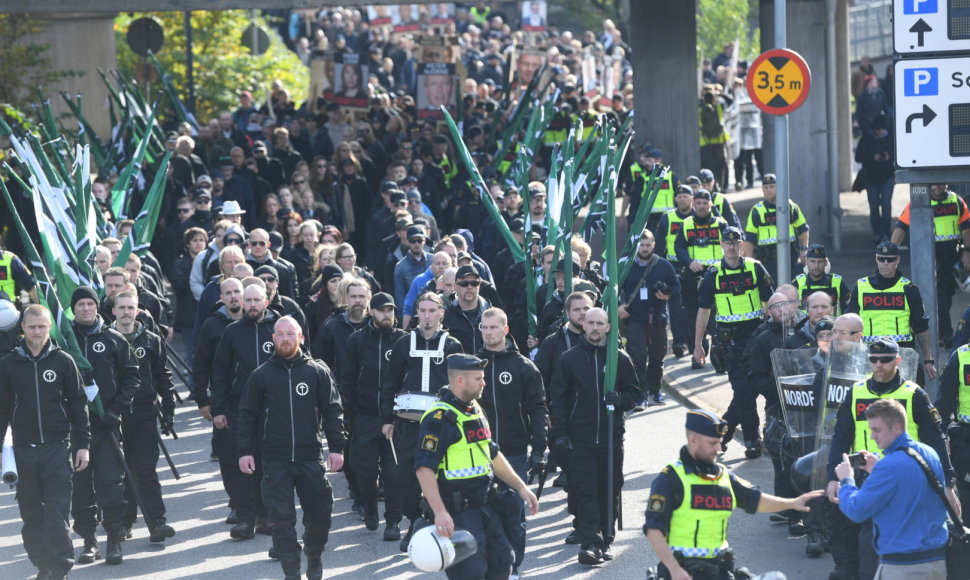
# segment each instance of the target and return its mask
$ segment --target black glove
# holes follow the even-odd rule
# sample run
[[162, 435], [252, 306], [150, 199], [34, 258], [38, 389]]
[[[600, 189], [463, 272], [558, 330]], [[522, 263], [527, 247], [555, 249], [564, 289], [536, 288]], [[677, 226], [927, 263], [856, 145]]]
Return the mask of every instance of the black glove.
[[107, 412], [101, 419], [99, 425], [99, 431], [102, 433], [108, 433], [116, 431], [121, 422], [121, 417], [113, 412]]
[[174, 415], [171, 413], [166, 413], [162, 415], [160, 422], [161, 432], [164, 434], [170, 434], [174, 426]]
[[527, 468], [527, 472], [531, 473], [535, 469], [540, 468], [545, 465], [545, 457], [541, 454], [534, 453], [529, 456], [528, 461]]
[[617, 391], [613, 390], [605, 394], [604, 398], [604, 402], [609, 406], [614, 406], [614, 407], [618, 406], [619, 402], [619, 395]]
[[573, 449], [571, 438], [568, 436], [562, 436], [557, 438], [555, 442], [555, 446], [559, 452], [563, 453]]

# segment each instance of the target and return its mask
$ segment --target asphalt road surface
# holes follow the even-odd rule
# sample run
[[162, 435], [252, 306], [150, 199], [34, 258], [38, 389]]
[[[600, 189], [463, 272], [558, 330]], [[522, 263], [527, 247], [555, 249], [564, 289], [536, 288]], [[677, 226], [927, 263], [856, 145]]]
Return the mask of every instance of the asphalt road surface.
[[[139, 521], [130, 540], [124, 543], [124, 564], [106, 567], [102, 559], [91, 565], [76, 566], [69, 577], [82, 579], [141, 578], [156, 580], [188, 578], [233, 579], [283, 578], [279, 563], [266, 557], [271, 541], [267, 535], [244, 541], [232, 540], [223, 521], [229, 511], [217, 464], [209, 459], [210, 424], [201, 418], [189, 400], [177, 409], [178, 441], [165, 440], [182, 476], [177, 482], [162, 457], [158, 466], [170, 523], [178, 533], [164, 545], [149, 545], [147, 528]], [[623, 507], [624, 525], [614, 545], [615, 560], [595, 568], [581, 566], [576, 560], [577, 547], [564, 545], [563, 538], [572, 530], [563, 490], [547, 486], [542, 497], [539, 513], [528, 520], [528, 546], [521, 574], [525, 578], [644, 578], [647, 567], [658, 563], [640, 529], [652, 479], [666, 464], [676, 459], [684, 438], [684, 408], [671, 400], [667, 405], [631, 415], [627, 423]], [[340, 473], [329, 476], [336, 496], [332, 531], [324, 556], [325, 578], [409, 578], [422, 575], [398, 549], [397, 542], [381, 542], [380, 531], [368, 532], [356, 514], [351, 514], [345, 479]], [[805, 539], [788, 539], [785, 525], [771, 526], [767, 514], [750, 515], [735, 510], [727, 536], [737, 555], [738, 562], [756, 572], [781, 569], [791, 580], [825, 578], [833, 566], [828, 554], [813, 560], [804, 555]], [[14, 493], [4, 486], [0, 498], [0, 578], [7, 580], [33, 578], [36, 572], [23, 550], [20, 532], [21, 523]], [[769, 459], [744, 460], [742, 446], [733, 443], [721, 460], [745, 478], [771, 492], [772, 471]], [[104, 550], [105, 534], [99, 530], [99, 539]], [[75, 548], [81, 548], [81, 540], [75, 536]]]

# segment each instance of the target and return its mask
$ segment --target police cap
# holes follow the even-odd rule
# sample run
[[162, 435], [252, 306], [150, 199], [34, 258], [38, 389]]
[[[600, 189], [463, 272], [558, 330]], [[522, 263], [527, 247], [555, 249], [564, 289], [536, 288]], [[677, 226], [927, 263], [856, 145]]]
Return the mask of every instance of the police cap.
[[715, 414], [709, 411], [698, 409], [688, 411], [686, 419], [686, 429], [705, 436], [719, 438], [726, 434], [728, 429], [727, 423], [721, 418]]
[[684, 195], [694, 196], [694, 193], [691, 187], [685, 184], [681, 184], [683, 185], [678, 185], [676, 191], [675, 196]]
[[487, 364], [487, 360], [481, 359], [473, 355], [458, 353], [447, 356], [447, 365], [449, 371], [472, 371], [484, 369]]
[[771, 184], [775, 184], [777, 180], [776, 179], [776, 175], [772, 173], [769, 173], [764, 175], [762, 181], [763, 185]]
[[897, 245], [890, 241], [884, 241], [879, 244], [876, 249], [876, 254], [879, 256], [900, 256], [900, 251]]
[[699, 175], [700, 181], [705, 182], [712, 182], [715, 180], [713, 172], [709, 169], [700, 169]]
[[890, 338], [882, 337], [869, 344], [869, 354], [899, 354], [899, 347], [896, 341]]
[[740, 241], [743, 239], [743, 235], [740, 229], [733, 226], [731, 226], [724, 229], [720, 238], [724, 241]]
[[711, 193], [705, 189], [699, 189], [693, 194], [694, 200], [701, 199], [711, 201], [712, 199]]
[[815, 243], [809, 246], [806, 253], [806, 258], [814, 258], [823, 259], [827, 258], [826, 251], [825, 247], [821, 244]]
[[692, 175], [685, 179], [684, 183], [689, 186], [701, 186], [701, 181], [699, 177]]
[[370, 309], [379, 310], [387, 306], [395, 307], [394, 299], [391, 295], [385, 292], [381, 292], [374, 295], [373, 296], [370, 301]]

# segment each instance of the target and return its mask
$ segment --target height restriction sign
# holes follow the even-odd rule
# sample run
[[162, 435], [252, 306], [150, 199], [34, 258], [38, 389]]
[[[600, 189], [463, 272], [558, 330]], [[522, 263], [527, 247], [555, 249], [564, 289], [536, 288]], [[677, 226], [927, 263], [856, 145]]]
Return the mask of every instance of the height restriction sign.
[[773, 49], [763, 53], [757, 57], [749, 69], [746, 80], [746, 88], [749, 96], [757, 107], [768, 114], [785, 115], [797, 109], [807, 98], [811, 84], [811, 73], [805, 60], [796, 52], [786, 49]]

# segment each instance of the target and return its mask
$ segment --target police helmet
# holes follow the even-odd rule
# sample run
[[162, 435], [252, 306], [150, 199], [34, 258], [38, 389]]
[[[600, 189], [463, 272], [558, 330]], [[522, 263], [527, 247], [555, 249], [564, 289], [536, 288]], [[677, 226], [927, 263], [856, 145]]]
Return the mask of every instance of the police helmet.
[[16, 307], [11, 301], [4, 299], [0, 299], [0, 331], [5, 332], [12, 330], [16, 327], [20, 320], [20, 314]]
[[[814, 451], [795, 460], [790, 470], [790, 482], [797, 493], [805, 493], [812, 490], [812, 486], [813, 472], [819, 457], [819, 451]], [[828, 448], [825, 447], [826, 454]]]
[[456, 529], [451, 538], [445, 538], [438, 535], [434, 526], [427, 526], [414, 533], [408, 546], [409, 557], [414, 565], [423, 572], [439, 572], [458, 562], [466, 559], [477, 552], [477, 542], [472, 534], [466, 530]]

